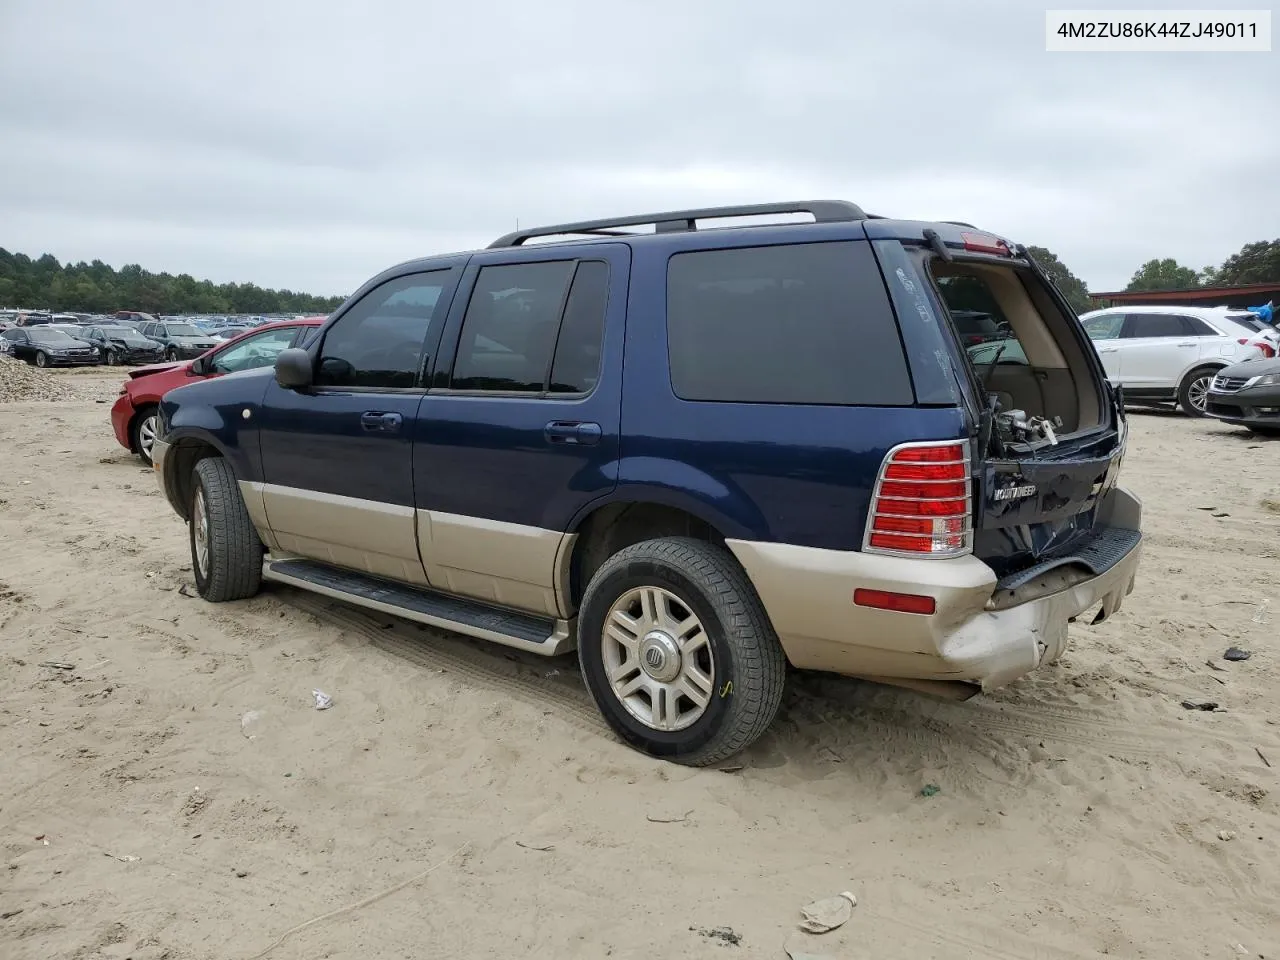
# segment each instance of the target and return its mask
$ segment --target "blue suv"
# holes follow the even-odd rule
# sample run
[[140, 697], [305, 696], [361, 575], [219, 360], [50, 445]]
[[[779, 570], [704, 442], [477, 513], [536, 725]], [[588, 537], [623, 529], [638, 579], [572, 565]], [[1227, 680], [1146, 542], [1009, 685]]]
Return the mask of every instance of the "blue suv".
[[[374, 277], [335, 312], [306, 347], [282, 351], [274, 365], [177, 388], [163, 398], [153, 461], [167, 499], [187, 524], [198, 592], [212, 602], [252, 597], [266, 579], [538, 654], [578, 652], [586, 687], [612, 728], [634, 747], [689, 765], [716, 763], [755, 741], [777, 714], [788, 667], [851, 675], [949, 696], [968, 696], [1021, 677], [1062, 654], [1070, 621], [1097, 606], [1100, 621], [1133, 589], [1141, 547], [1141, 503], [1116, 483], [1127, 436], [1122, 404], [1071, 308], [1024, 248], [963, 223], [902, 221], [869, 215], [852, 202], [820, 201], [678, 211], [546, 227], [505, 235], [485, 250], [410, 261]], [[953, 317], [986, 316], [980, 342], [966, 343]], [[810, 214], [812, 222], [757, 222], [781, 214]]]

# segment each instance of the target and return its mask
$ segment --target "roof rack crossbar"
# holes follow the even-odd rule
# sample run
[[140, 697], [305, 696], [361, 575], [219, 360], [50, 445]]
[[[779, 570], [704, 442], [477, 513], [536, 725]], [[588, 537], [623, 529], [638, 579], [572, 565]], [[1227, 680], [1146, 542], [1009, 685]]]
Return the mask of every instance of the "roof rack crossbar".
[[810, 213], [816, 222], [846, 222], [867, 219], [868, 215], [857, 205], [851, 202], [834, 200], [818, 200], [701, 208], [554, 225], [514, 231], [499, 238], [490, 244], [489, 248], [521, 246], [527, 240], [538, 237], [580, 234], [597, 234], [616, 235], [607, 232], [619, 227], [652, 225], [659, 233], [692, 231], [697, 229], [696, 221], [702, 219], [718, 219], [800, 213]]

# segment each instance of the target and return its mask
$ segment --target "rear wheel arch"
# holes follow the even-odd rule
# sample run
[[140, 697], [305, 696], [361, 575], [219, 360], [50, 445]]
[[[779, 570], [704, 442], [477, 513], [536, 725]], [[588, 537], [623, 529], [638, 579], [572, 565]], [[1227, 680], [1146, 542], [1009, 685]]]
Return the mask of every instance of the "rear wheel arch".
[[638, 500], [614, 501], [596, 506], [576, 520], [569, 532], [576, 535], [567, 570], [569, 596], [572, 607], [576, 610], [594, 573], [615, 554], [631, 545], [658, 538], [682, 537], [724, 546], [726, 537], [723, 522], [716, 522], [685, 509], [655, 501]]
[[1218, 361], [1208, 361], [1197, 364], [1183, 374], [1178, 383], [1177, 390], [1177, 404], [1181, 410], [1191, 416], [1200, 417], [1206, 416], [1203, 405], [1196, 406], [1196, 399], [1199, 394], [1197, 388], [1197, 382], [1203, 380], [1206, 376], [1210, 378], [1218, 371], [1224, 369], [1228, 364]]

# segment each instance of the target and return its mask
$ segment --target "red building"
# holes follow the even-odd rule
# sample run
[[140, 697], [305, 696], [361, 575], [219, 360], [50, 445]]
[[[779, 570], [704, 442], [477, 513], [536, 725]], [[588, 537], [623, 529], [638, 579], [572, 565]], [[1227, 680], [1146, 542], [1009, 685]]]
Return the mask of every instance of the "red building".
[[1280, 282], [1247, 284], [1235, 286], [1207, 287], [1176, 290], [1125, 292], [1106, 292], [1090, 293], [1089, 297], [1099, 307], [1129, 305], [1153, 305], [1170, 304], [1207, 307], [1220, 306], [1243, 308], [1261, 305], [1273, 301], [1280, 302]]

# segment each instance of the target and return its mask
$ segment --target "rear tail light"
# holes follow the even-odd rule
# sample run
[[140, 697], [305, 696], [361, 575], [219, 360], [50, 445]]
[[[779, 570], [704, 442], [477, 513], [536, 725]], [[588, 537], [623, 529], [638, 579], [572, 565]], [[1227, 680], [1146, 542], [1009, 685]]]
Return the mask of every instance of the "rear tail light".
[[912, 556], [952, 557], [970, 553], [972, 549], [972, 507], [968, 441], [957, 441], [948, 443], [910, 443], [891, 449], [882, 464], [873, 495], [864, 541], [866, 551]]
[[1254, 341], [1253, 345], [1259, 348], [1262, 352], [1264, 358], [1268, 359], [1275, 358], [1277, 351], [1268, 341]]

